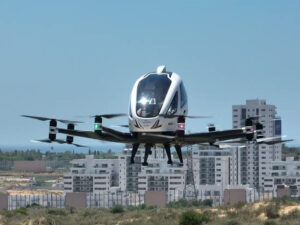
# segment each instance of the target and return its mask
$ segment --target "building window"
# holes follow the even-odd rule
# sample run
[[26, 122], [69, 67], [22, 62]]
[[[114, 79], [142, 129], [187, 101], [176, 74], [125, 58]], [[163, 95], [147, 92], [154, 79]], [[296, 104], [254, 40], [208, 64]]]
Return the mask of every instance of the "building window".
[[244, 108], [242, 108], [241, 115], [241, 119], [246, 119], [246, 109]]

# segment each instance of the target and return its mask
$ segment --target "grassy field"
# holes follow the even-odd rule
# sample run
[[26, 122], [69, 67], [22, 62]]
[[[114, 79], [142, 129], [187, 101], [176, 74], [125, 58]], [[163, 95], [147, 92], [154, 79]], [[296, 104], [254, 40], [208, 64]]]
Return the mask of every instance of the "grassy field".
[[111, 225], [174, 225], [178, 224], [199, 225], [203, 224], [216, 225], [300, 225], [300, 201], [282, 200], [276, 201], [255, 203], [251, 204], [237, 204], [232, 206], [210, 207], [180, 207], [180, 205], [173, 205], [162, 209], [158, 209], [151, 207], [142, 206], [125, 209], [121, 206], [110, 209], [75, 209], [71, 208], [65, 209], [39, 208], [38, 206], [18, 209], [14, 211], [0, 211], [0, 225], [72, 225], [76, 224], [81, 225], [92, 225], [96, 224]]

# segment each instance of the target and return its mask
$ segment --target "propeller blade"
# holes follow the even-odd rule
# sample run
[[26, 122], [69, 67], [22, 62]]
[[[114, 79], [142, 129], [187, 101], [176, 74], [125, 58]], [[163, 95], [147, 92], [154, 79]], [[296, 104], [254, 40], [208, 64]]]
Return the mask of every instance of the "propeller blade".
[[235, 144], [219, 144], [219, 148], [223, 148], [221, 149], [226, 148], [230, 148], [234, 147], [245, 148], [246, 146], [245, 145]]
[[161, 134], [157, 134], [151, 133], [152, 134], [148, 133], [142, 133], [142, 136], [145, 137], [154, 138], [158, 138], [162, 139], [166, 141], [171, 141], [175, 139], [175, 137], [173, 136], [165, 135]]
[[158, 115], [161, 116], [165, 118], [170, 118], [183, 117], [193, 119], [203, 118], [201, 119], [206, 118], [213, 118], [210, 116], [195, 116], [181, 115], [175, 115], [177, 114], [173, 115], [162, 114]]
[[282, 138], [287, 137], [285, 135], [283, 136], [279, 136], [269, 137], [257, 139], [256, 142], [259, 144], [268, 144], [270, 145], [279, 143], [283, 143], [293, 141], [293, 139], [290, 139], [282, 140]]
[[129, 128], [129, 125], [111, 125], [111, 127], [118, 127]]
[[[58, 139], [57, 139], [52, 142], [56, 142], [60, 144], [70, 144], [64, 140]], [[89, 147], [87, 146], [86, 146], [74, 143], [71, 143], [71, 145], [73, 145], [77, 147]]]
[[30, 142], [37, 143], [41, 143], [39, 142], [46, 143], [51, 143], [51, 140], [47, 139], [44, 139], [40, 140], [30, 140]]
[[100, 114], [96, 115], [84, 116], [77, 116], [75, 117], [82, 118], [86, 118], [90, 119], [91, 118], [95, 118], [97, 116], [102, 117], [108, 119], [119, 117], [127, 116], [127, 114], [123, 113], [118, 113], [114, 114]]
[[[40, 140], [31, 140], [31, 142], [36, 143], [41, 143], [39, 142], [44, 143], [50, 143], [55, 142], [59, 144], [68, 144], [65, 140], [57, 139], [56, 139], [53, 141], [52, 141], [49, 139], [42, 139]], [[89, 147], [87, 146], [74, 143], [71, 144], [77, 147]]]
[[212, 116], [184, 116], [187, 118], [192, 118], [190, 119], [199, 118], [212, 118]]
[[67, 120], [59, 119], [44, 117], [37, 116], [25, 115], [20, 115], [23, 117], [34, 119], [38, 120], [43, 121], [55, 120], [60, 122], [63, 123], [67, 124], [71, 124], [84, 123], [80, 121]]
[[117, 114], [108, 114], [96, 115], [107, 119], [113, 118], [120, 117], [122, 117], [126, 116], [128, 115], [124, 113], [121, 113]]
[[74, 146], [79, 147], [83, 147], [88, 148], [89, 146], [82, 145], [73, 143]]
[[54, 139], [56, 140], [52, 141], [60, 144], [63, 144], [68, 143], [64, 140], [58, 139]]
[[226, 144], [244, 144], [249, 140], [234, 140], [236, 141], [233, 140], [231, 141], [227, 141], [219, 142], [217, 143]]

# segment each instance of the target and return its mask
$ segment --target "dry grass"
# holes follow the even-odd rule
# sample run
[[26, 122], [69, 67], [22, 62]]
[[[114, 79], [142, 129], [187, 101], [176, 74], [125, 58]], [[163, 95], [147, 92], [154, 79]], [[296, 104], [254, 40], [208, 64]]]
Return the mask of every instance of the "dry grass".
[[[291, 204], [289, 203], [275, 202], [268, 202], [266, 203], [240, 204], [229, 206], [224, 206], [212, 208], [198, 208], [194, 207], [190, 208], [183, 208], [143, 209], [129, 209], [122, 213], [111, 213], [111, 210], [105, 209], [79, 209], [81, 210], [61, 209], [31, 208], [13, 211], [0, 211], [0, 225], [71, 225], [75, 224], [82, 225], [159, 225], [174, 225], [178, 224], [181, 214], [186, 211], [192, 209], [199, 213], [205, 214], [210, 218], [209, 225], [230, 225], [234, 224], [241, 225], [262, 225], [271, 221], [273, 223], [279, 225], [300, 225], [300, 202]], [[277, 204], [279, 207], [279, 217], [271, 220], [266, 217], [266, 208], [271, 204]]]

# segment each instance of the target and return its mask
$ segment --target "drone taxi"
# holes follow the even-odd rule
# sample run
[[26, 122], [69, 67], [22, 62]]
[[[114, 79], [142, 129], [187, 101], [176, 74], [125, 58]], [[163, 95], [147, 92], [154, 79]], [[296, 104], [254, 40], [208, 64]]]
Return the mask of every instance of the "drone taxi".
[[[219, 144], [225, 141], [240, 142], [252, 141], [261, 144], [274, 144], [284, 142], [289, 140], [281, 140], [281, 137], [264, 138], [262, 134], [263, 125], [259, 123], [257, 118], [248, 118], [245, 122], [245, 126], [238, 129], [232, 129], [220, 131], [216, 131], [215, 126], [209, 126], [208, 132], [194, 133], [185, 134], [185, 120], [188, 118], [200, 118], [197, 116], [188, 116], [188, 107], [187, 94], [182, 80], [178, 74], [167, 71], [165, 66], [159, 66], [155, 72], [148, 73], [140, 77], [134, 84], [131, 95], [128, 114], [105, 114], [92, 116], [94, 119], [94, 131], [75, 130], [75, 126], [81, 121], [76, 121], [25, 115], [21, 116], [44, 121], [50, 121], [49, 126], [49, 138], [37, 141], [49, 143], [54, 142], [62, 144], [72, 144], [79, 147], [82, 145], [73, 144], [74, 136], [95, 139], [105, 141], [131, 144], [132, 148], [131, 163], [134, 163], [135, 156], [140, 145], [145, 147], [144, 159], [142, 165], [147, 166], [147, 160], [153, 146], [159, 145], [164, 147], [166, 151], [168, 159], [168, 164], [173, 164], [171, 156], [171, 147], [175, 147], [181, 166], [183, 162], [181, 147], [196, 144], [206, 144], [219, 146]], [[109, 119], [121, 116], [128, 116], [129, 120], [128, 126], [129, 132], [122, 132], [102, 125], [103, 118]], [[56, 138], [57, 133], [66, 134], [66, 140]], [[68, 128], [57, 128], [57, 122], [66, 124]]]

